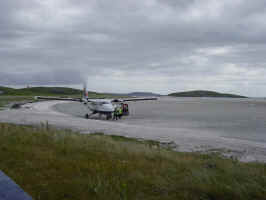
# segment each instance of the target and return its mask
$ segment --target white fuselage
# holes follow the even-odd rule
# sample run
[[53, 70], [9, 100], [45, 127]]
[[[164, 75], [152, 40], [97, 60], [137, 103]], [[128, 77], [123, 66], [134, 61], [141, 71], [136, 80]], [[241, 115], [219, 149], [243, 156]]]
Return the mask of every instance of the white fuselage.
[[114, 105], [109, 101], [99, 101], [95, 102], [88, 102], [88, 107], [92, 112], [103, 113], [113, 113], [115, 110], [115, 105]]

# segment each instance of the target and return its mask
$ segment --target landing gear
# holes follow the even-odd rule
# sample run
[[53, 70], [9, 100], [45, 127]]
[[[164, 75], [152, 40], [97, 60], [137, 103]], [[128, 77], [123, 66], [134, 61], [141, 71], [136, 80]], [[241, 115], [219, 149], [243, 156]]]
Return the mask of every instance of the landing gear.
[[[98, 113], [99, 115], [99, 119], [101, 119], [103, 114], [104, 115], [106, 116], [106, 120], [108, 120], [112, 119], [112, 113]], [[95, 112], [89, 114], [85, 114], [85, 118], [88, 119], [93, 115], [97, 113]]]
[[88, 119], [93, 115], [97, 113], [94, 111], [93, 112], [89, 114], [87, 113], [85, 116], [86, 119]]

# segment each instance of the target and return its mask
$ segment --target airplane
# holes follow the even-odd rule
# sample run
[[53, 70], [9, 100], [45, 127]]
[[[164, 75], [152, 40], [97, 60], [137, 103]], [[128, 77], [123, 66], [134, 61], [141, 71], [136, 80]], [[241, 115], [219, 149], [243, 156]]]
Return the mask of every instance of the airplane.
[[[91, 112], [92, 113], [87, 113], [84, 117], [88, 119], [93, 115], [98, 113], [101, 118], [101, 115], [105, 115], [107, 120], [112, 119], [112, 117], [114, 113], [118, 103], [124, 105], [125, 102], [140, 101], [155, 100], [159, 99], [155, 97], [143, 98], [131, 98], [111, 99], [93, 99], [88, 97], [88, 93], [85, 85], [84, 84], [83, 93], [83, 97], [81, 98], [70, 98], [50, 97], [36, 96], [35, 99], [46, 100], [53, 100], [70, 101], [74, 101], [83, 103]], [[128, 110], [128, 106], [126, 103], [127, 107], [127, 112]]]

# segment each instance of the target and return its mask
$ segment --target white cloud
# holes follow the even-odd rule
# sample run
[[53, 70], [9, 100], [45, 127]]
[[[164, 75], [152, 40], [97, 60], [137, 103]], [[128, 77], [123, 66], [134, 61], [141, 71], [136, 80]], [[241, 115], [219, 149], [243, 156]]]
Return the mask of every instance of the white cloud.
[[233, 50], [232, 47], [228, 46], [230, 47], [222, 46], [224, 47], [215, 47], [201, 48], [195, 51], [201, 54], [204, 54], [208, 56], [213, 56], [217, 55], [217, 56], [221, 55], [225, 55], [231, 53], [232, 53]]

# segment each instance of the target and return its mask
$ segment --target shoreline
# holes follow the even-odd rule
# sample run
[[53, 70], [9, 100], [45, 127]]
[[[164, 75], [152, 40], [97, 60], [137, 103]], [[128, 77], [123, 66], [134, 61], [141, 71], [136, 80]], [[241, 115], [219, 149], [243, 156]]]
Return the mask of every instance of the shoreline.
[[[0, 122], [3, 122], [27, 125], [40, 125], [41, 123], [48, 122], [52, 127], [76, 130], [83, 134], [96, 133], [102, 133], [108, 135], [116, 135], [143, 140], [152, 140], [160, 142], [163, 145], [170, 145], [173, 150], [181, 152], [219, 153], [227, 157], [230, 157], [245, 162], [266, 162], [266, 143], [230, 138], [219, 137], [206, 133], [197, 134], [188, 132], [186, 129], [164, 128], [158, 128], [133, 125], [126, 124], [122, 122], [115, 122], [96, 120], [84, 119], [60, 112], [54, 109], [54, 105], [68, 102], [52, 101], [46, 101], [44, 102], [40, 102], [23, 105], [21, 109], [15, 110], [8, 110], [0, 111]], [[172, 135], [173, 131], [174, 132], [179, 134]]]

